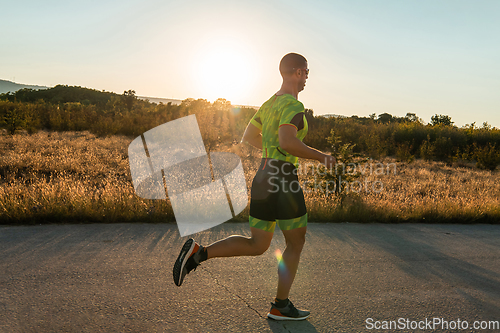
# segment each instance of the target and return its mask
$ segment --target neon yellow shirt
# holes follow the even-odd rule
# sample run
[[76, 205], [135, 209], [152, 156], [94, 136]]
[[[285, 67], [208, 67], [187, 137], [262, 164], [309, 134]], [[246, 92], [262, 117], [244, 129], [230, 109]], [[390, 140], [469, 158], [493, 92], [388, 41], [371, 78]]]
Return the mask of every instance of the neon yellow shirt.
[[290, 154], [279, 146], [279, 139], [278, 132], [280, 126], [293, 126], [297, 128], [297, 137], [301, 142], [306, 135], [308, 130], [308, 124], [305, 115], [305, 110], [302, 103], [289, 94], [286, 94], [278, 96], [274, 95], [261, 106], [250, 122], [262, 131], [262, 157], [276, 159], [289, 162], [298, 167], [298, 158]]

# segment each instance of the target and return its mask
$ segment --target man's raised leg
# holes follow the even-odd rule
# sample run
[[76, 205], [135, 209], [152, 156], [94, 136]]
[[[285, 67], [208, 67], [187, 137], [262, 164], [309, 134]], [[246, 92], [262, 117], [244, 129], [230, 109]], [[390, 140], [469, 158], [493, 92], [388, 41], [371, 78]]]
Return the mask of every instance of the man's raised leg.
[[268, 249], [274, 233], [273, 232], [251, 227], [252, 236], [249, 237], [237, 235], [233, 235], [212, 244], [206, 247], [208, 258], [221, 257], [244, 256], [250, 256], [261, 255]]

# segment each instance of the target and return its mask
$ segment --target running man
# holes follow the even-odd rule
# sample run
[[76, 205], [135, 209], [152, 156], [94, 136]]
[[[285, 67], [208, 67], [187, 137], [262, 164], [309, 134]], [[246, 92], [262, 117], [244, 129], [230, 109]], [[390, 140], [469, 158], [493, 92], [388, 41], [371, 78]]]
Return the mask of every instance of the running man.
[[173, 271], [174, 281], [177, 286], [181, 285], [185, 276], [205, 260], [217, 257], [254, 256], [263, 254], [268, 248], [272, 239], [276, 223], [282, 231], [286, 241], [286, 248], [281, 256], [287, 270], [278, 269], [278, 284], [276, 298], [267, 317], [278, 320], [303, 320], [309, 316], [311, 312], [297, 309], [288, 298], [290, 289], [296, 273], [305, 239], [307, 224], [307, 213], [303, 192], [298, 182], [297, 171], [299, 157], [319, 161], [329, 168], [335, 164], [335, 158], [305, 145], [302, 141], [308, 131], [308, 127], [303, 104], [297, 100], [299, 92], [304, 89], [309, 71], [307, 61], [303, 56], [295, 53], [289, 53], [282, 58], [279, 67], [283, 82], [280, 90], [261, 106], [249, 123], [243, 136], [242, 141], [262, 150], [262, 162], [252, 182], [249, 218], [251, 237], [233, 235], [205, 247], [201, 246], [192, 239], [186, 241], [175, 263]]

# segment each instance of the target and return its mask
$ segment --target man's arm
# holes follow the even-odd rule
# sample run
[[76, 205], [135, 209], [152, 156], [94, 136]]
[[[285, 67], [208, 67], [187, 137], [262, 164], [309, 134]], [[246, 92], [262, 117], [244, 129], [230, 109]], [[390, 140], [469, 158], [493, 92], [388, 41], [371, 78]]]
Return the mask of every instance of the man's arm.
[[253, 146], [257, 148], [262, 150], [262, 139], [261, 130], [251, 123], [249, 123], [243, 135], [241, 142], [248, 143]]
[[296, 137], [297, 131], [296, 127], [291, 125], [286, 125], [279, 128], [279, 143], [281, 148], [282, 148], [290, 154], [297, 157], [316, 160], [324, 164], [328, 169], [336, 164], [336, 160], [333, 156], [325, 154], [315, 149], [308, 146], [301, 141]]

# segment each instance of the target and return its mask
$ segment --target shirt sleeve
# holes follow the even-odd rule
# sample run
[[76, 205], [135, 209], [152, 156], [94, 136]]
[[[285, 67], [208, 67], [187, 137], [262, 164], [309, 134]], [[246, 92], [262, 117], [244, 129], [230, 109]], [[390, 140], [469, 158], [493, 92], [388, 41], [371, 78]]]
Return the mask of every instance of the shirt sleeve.
[[290, 125], [296, 127], [298, 131], [299, 130], [297, 122], [298, 117], [294, 117], [297, 115], [305, 112], [304, 105], [300, 102], [295, 100], [287, 105], [284, 109], [280, 119], [279, 126], [280, 127], [284, 125]]
[[292, 119], [290, 123], [296, 126], [298, 131], [302, 130], [304, 127], [304, 119], [305, 113], [303, 112], [299, 113], [297, 113]]
[[259, 109], [255, 114], [250, 121], [250, 123], [257, 127], [258, 129], [262, 130], [262, 121], [260, 116], [261, 114], [261, 109]]

